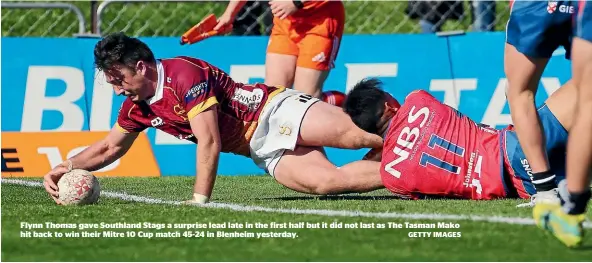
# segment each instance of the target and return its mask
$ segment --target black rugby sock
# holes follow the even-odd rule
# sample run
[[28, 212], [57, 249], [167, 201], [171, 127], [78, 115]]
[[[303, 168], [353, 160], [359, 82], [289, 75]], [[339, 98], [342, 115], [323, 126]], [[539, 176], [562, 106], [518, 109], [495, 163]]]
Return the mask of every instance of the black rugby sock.
[[555, 174], [550, 171], [544, 171], [546, 172], [535, 173], [531, 174], [533, 175], [532, 182], [537, 192], [548, 191], [553, 189], [557, 187], [557, 185], [555, 181]]

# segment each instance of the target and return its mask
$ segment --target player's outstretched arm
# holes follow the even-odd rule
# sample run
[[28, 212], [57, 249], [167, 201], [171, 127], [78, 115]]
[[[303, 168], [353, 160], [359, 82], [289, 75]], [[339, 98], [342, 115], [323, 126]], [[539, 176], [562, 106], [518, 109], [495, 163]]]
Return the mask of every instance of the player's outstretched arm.
[[219, 159], [221, 148], [221, 140], [218, 125], [217, 106], [214, 106], [209, 109], [202, 112], [197, 115], [190, 120], [191, 128], [198, 142], [196, 163], [197, 167], [197, 176], [194, 187], [193, 199], [188, 201], [188, 203], [197, 203], [202, 204], [208, 202], [212, 192], [215, 182]]
[[44, 176], [44, 185], [46, 190], [59, 205], [57, 183], [62, 176], [73, 169], [81, 169], [89, 171], [92, 171], [100, 169], [110, 164], [125, 154], [133, 144], [139, 133], [122, 133], [118, 127], [114, 127], [106, 138], [93, 144], [83, 151], [55, 167]]
[[107, 136], [107, 137], [100, 141], [95, 143], [70, 159], [72, 163], [73, 169], [81, 169], [91, 171], [100, 169], [112, 163], [119, 158], [121, 158], [129, 149], [139, 134], [136, 132], [132, 133], [126, 132], [122, 132], [118, 127], [114, 127]]

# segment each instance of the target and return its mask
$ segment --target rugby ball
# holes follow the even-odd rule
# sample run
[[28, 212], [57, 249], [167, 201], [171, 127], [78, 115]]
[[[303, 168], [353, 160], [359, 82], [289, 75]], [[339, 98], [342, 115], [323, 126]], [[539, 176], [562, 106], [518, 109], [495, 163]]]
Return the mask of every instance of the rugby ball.
[[327, 103], [340, 107], [342, 107], [344, 101], [346, 96], [344, 93], [337, 91], [325, 91], [327, 92], [323, 92], [321, 96], [321, 100]]
[[63, 175], [58, 182], [57, 187], [58, 185], [59, 200], [63, 202], [66, 205], [76, 205], [93, 204], [99, 201], [98, 200], [100, 195], [100, 185], [98, 179], [91, 173], [85, 170], [75, 169]]

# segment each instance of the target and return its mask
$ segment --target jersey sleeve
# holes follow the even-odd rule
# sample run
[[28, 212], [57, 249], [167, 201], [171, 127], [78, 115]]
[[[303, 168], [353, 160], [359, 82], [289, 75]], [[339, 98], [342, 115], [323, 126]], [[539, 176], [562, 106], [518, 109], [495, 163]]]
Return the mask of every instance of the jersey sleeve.
[[209, 72], [211, 69], [206, 65], [203, 66], [199, 65], [189, 65], [184, 68], [186, 70], [178, 75], [182, 76], [178, 80], [179, 89], [184, 101], [185, 109], [187, 113], [187, 117], [189, 120], [196, 116], [200, 113], [219, 103], [217, 99], [214, 84], [216, 82], [209, 78]]
[[123, 133], [131, 133], [140, 132], [147, 128], [147, 127], [139, 122], [135, 121], [132, 116], [132, 111], [135, 106], [128, 106], [125, 102], [120, 109], [118, 115], [115, 125], [116, 128]]

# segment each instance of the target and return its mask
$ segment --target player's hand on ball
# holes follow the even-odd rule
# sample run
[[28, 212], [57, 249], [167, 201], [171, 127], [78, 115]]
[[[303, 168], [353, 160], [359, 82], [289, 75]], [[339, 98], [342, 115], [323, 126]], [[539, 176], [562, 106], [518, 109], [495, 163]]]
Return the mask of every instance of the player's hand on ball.
[[50, 195], [50, 196], [57, 204], [61, 205], [63, 203], [58, 199], [59, 193], [57, 183], [62, 176], [66, 173], [70, 171], [69, 163], [62, 163], [50, 171], [44, 176], [44, 180], [43, 184], [46, 190]]
[[269, 4], [271, 8], [272, 14], [276, 17], [281, 18], [279, 19], [284, 19], [290, 15], [291, 15], [297, 11], [299, 9], [294, 5], [293, 1], [277, 0], [273, 1], [270, 1]]

